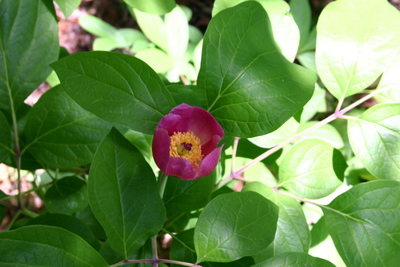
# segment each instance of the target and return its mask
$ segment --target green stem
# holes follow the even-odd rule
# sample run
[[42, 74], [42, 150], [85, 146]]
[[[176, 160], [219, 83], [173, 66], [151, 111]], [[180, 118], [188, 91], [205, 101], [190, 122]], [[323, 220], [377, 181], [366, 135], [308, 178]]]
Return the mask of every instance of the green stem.
[[163, 174], [165, 173], [160, 172], [159, 178], [158, 181], [158, 187], [159, 193], [161, 198], [163, 198], [164, 193], [166, 185], [168, 179], [168, 175]]

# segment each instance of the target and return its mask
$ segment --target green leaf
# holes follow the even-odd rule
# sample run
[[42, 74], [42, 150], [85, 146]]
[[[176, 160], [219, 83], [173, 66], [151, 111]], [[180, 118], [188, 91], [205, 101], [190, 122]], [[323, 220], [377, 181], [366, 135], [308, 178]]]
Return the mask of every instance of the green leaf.
[[266, 148], [270, 148], [275, 146], [285, 141], [290, 138], [297, 133], [297, 130], [299, 126], [299, 123], [292, 117], [276, 130], [271, 133], [265, 135], [252, 138], [249, 139], [249, 141], [260, 147]]
[[173, 215], [178, 212], [186, 212], [195, 210], [199, 209], [203, 207], [209, 202], [211, 198], [211, 194], [214, 189], [216, 177], [216, 172], [214, 172], [208, 176], [193, 181], [183, 180], [175, 177], [171, 177], [168, 179], [163, 198], [167, 212], [169, 216]]
[[294, 21], [295, 21], [299, 29], [300, 35], [299, 51], [301, 51], [306, 43], [310, 33], [311, 23], [311, 9], [310, 4], [308, 0], [290, 0], [289, 5], [290, 3], [290, 12], [292, 13]]
[[302, 111], [301, 116], [300, 122], [302, 123], [306, 122], [312, 118], [319, 112], [325, 112], [327, 109], [326, 98], [325, 100], [326, 94], [326, 90], [322, 89], [316, 84], [315, 90], [312, 97], [308, 103], [304, 106]]
[[236, 6], [220, 12], [211, 20], [204, 38], [201, 67], [198, 82], [198, 96], [201, 104], [222, 124], [226, 135], [237, 136], [246, 138], [263, 135], [275, 130], [302, 108], [311, 97], [316, 79], [315, 75], [298, 65], [292, 64], [283, 57], [273, 38], [267, 14], [261, 5], [253, 1], [247, 1]]
[[[172, 243], [170, 250], [170, 258], [173, 260], [187, 262], [195, 262], [196, 260], [196, 256], [194, 248], [194, 243], [193, 239], [194, 235], [194, 229], [189, 229], [189, 230], [179, 233], [175, 236], [172, 238], [175, 238], [173, 242]], [[172, 264], [171, 267], [177, 267], [182, 265]]]
[[365, 183], [359, 184], [348, 191], [339, 196], [330, 204], [326, 207], [322, 206], [328, 230], [340, 255], [347, 266], [396, 266], [400, 259], [400, 224], [398, 223], [400, 220], [400, 182], [396, 181], [373, 181]]
[[11, 130], [8, 122], [2, 111], [0, 109], [0, 162], [4, 162], [9, 156], [13, 154], [12, 143]]
[[[334, 147], [338, 149], [342, 148], [344, 145], [341, 135], [335, 127], [329, 124], [326, 124], [322, 126], [305, 135], [298, 139], [296, 140], [303, 140], [310, 139], [314, 138], [322, 140], [330, 144]], [[310, 122], [302, 123], [299, 128], [297, 132], [299, 133], [319, 123], [317, 122], [319, 121], [308, 121]]]
[[86, 164], [90, 162], [98, 145], [111, 128], [111, 124], [104, 121], [83, 109], [73, 100], [67, 95], [61, 86], [57, 86], [46, 92], [29, 112], [25, 128], [26, 144], [24, 152], [27, 150], [41, 163], [50, 167], [59, 168], [68, 168]]
[[69, 215], [71, 215], [82, 210], [86, 207], [88, 203], [87, 186], [86, 182], [80, 178], [73, 176], [68, 176], [70, 177], [65, 177], [57, 181], [50, 187], [48, 189], [44, 197], [44, 203], [48, 211], [52, 213], [59, 213]]
[[2, 245], [0, 247], [0, 265], [5, 266], [71, 266], [94, 266], [92, 267], [109, 266], [96, 250], [95, 250], [85, 241], [80, 237], [64, 229], [51, 226], [41, 226], [36, 225], [18, 228], [20, 229], [0, 233], [0, 241]]
[[45, 214], [30, 220], [28, 222], [26, 225], [43, 225], [54, 226], [58, 227], [63, 228], [81, 237], [96, 250], [100, 249], [100, 245], [99, 242], [95, 236], [84, 222], [74, 217], [62, 214]]
[[273, 242], [267, 247], [260, 254], [255, 257], [256, 262], [262, 261], [286, 252], [308, 252], [311, 243], [310, 232], [301, 205], [297, 200], [279, 193], [274, 192], [271, 188], [259, 182], [252, 182], [245, 185], [242, 191], [253, 191], [259, 193], [276, 204], [279, 208], [279, 215], [277, 224], [277, 228]]
[[[284, 1], [280, 0], [257, 0], [258, 3], [260, 3], [268, 14], [270, 21], [272, 26], [273, 36], [282, 53], [288, 60], [292, 62], [295, 58], [298, 48], [300, 37], [299, 30], [291, 14], [288, 12], [290, 9], [289, 5]], [[240, 3], [248, 1], [246, 0], [233, 0], [216, 0], [214, 4], [213, 13], [213, 17], [219, 12], [225, 9], [238, 5]]]
[[196, 226], [194, 235], [195, 249], [197, 253], [197, 262], [211, 261], [220, 262], [229, 262], [247, 256], [252, 256], [258, 253], [273, 240], [276, 229], [276, 224], [278, 217], [278, 207], [274, 204], [257, 193], [253, 192], [235, 192], [217, 196], [204, 209], [199, 218]]
[[114, 39], [112, 39], [108, 37], [99, 37], [95, 39], [93, 43], [93, 51], [111, 51], [117, 48], [119, 48], [119, 42]]
[[317, 28], [317, 40], [316, 61], [319, 75], [329, 92], [339, 100], [343, 100], [345, 97], [353, 95], [363, 90], [374, 82], [381, 74], [392, 60], [393, 56], [397, 52], [400, 45], [400, 14], [391, 4], [385, 1], [367, 0], [361, 0], [349, 1], [341, 0], [330, 3], [322, 12], [319, 18]]
[[83, 210], [76, 214], [76, 217], [85, 223], [98, 239], [102, 240], [106, 240], [107, 238], [103, 228], [102, 227], [94, 215], [90, 207], [90, 205], [87, 205]]
[[147, 38], [166, 52], [174, 59], [178, 59], [185, 53], [189, 39], [189, 32], [188, 23], [184, 11], [178, 5], [171, 11], [162, 18], [158, 15], [154, 15], [135, 10], [136, 19], [141, 30], [143, 31]]
[[198, 88], [194, 85], [190, 85], [172, 84], [173, 85], [168, 85], [167, 88], [172, 96], [176, 104], [178, 105], [182, 103], [185, 103], [189, 105], [196, 106], [200, 106], [200, 104], [196, 94], [196, 89]]
[[60, 9], [63, 13], [65, 17], [66, 18], [67, 18], [71, 15], [74, 10], [78, 8], [81, 2], [81, 0], [55, 0], [55, 1], [58, 5]]
[[134, 8], [147, 13], [158, 15], [163, 15], [171, 11], [175, 6], [175, 0], [148, 0], [144, 1], [140, 0], [124, 0], [127, 4]]
[[391, 63], [385, 71], [382, 76], [378, 86], [377, 90], [382, 92], [374, 96], [378, 101], [383, 102], [395, 102], [400, 103], [400, 79], [398, 79], [398, 73], [400, 73], [400, 53], [399, 51], [393, 59]]
[[118, 40], [122, 41], [122, 37], [116, 28], [101, 19], [91, 15], [86, 15], [79, 18], [79, 23], [82, 28], [88, 32], [92, 34], [100, 37], [104, 37], [108, 38], [112, 40], [118, 41]]
[[125, 126], [134, 130], [149, 134], [153, 134], [156, 127], [161, 118], [171, 110], [175, 105], [175, 103], [159, 77], [149, 66], [140, 60], [134, 57], [120, 53], [106, 52], [88, 52], [76, 54], [64, 58], [51, 65], [58, 75], [63, 86], [68, 94], [82, 107], [107, 121]]
[[296, 252], [290, 252], [288, 253], [281, 254], [275, 257], [252, 266], [253, 267], [275, 267], [298, 266], [308, 266], [329, 267], [336, 267], [332, 263], [323, 259], [310, 256], [306, 253]]
[[334, 148], [329, 144], [323, 141], [316, 139], [307, 139], [296, 144], [284, 155], [280, 164], [279, 173], [279, 182], [278, 187], [283, 187], [295, 195], [304, 198], [315, 199], [325, 197], [337, 189], [342, 183], [336, 176], [333, 164], [333, 160]]
[[139, 151], [132, 145], [117, 131], [117, 130], [113, 129], [101, 143], [94, 156], [89, 176], [88, 188], [90, 204], [95, 215], [104, 229], [113, 249], [126, 259], [134, 251], [141, 247], [149, 237], [154, 236], [161, 229], [165, 219], [165, 208], [157, 190], [157, 184], [152, 170]]
[[142, 50], [138, 52], [135, 56], [140, 59], [147, 63], [155, 72], [159, 73], [163, 73], [168, 71], [172, 69], [174, 64], [173, 60], [164, 52], [162, 50], [155, 48], [147, 48], [149, 49]]
[[359, 118], [348, 118], [348, 133], [351, 146], [355, 154], [370, 173], [380, 179], [399, 180], [400, 174], [400, 104], [381, 104], [373, 107], [364, 112]]
[[22, 105], [24, 100], [44, 81], [51, 71], [49, 64], [57, 60], [59, 53], [58, 26], [55, 17], [53, 3], [50, 1], [2, 0], [0, 4], [0, 81], [0, 108], [11, 113], [11, 100], [13, 103], [15, 110]]

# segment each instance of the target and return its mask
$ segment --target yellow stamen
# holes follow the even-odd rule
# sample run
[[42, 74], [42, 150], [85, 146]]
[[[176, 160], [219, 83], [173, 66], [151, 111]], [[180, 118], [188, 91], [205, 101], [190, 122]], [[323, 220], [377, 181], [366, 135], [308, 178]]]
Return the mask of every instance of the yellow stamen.
[[201, 151], [201, 143], [199, 139], [193, 132], [190, 131], [186, 132], [176, 132], [171, 136], [170, 149], [170, 157], [181, 157], [191, 162], [196, 170], [198, 168], [200, 163], [203, 158]]

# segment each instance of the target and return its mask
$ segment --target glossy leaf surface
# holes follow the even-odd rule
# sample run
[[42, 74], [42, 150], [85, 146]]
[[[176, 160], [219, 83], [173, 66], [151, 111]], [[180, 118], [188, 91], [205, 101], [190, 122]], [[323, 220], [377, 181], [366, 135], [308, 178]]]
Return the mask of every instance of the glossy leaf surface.
[[400, 44], [400, 14], [390, 3], [382, 1], [368, 0], [360, 0], [350, 1], [340, 0], [329, 4], [323, 11], [319, 18], [317, 28], [317, 40], [316, 61], [319, 74], [324, 84], [330, 92], [338, 99], [342, 99], [346, 97], [357, 93], [363, 90], [374, 82], [385, 69], [392, 59], [392, 55], [396, 53]]
[[95, 215], [106, 232], [110, 244], [114, 250], [126, 259], [132, 252], [140, 248], [148, 238], [156, 234], [161, 228], [165, 219], [165, 209], [157, 190], [157, 184], [152, 170], [139, 151], [124, 138], [117, 130], [113, 129], [101, 143], [94, 157], [89, 176], [88, 188], [90, 204]]
[[400, 180], [400, 104], [381, 104], [373, 107], [363, 113], [359, 118], [349, 119], [348, 124], [348, 133], [351, 146], [354, 152], [369, 172], [380, 179]]
[[24, 100], [44, 81], [51, 71], [49, 64], [57, 60], [59, 53], [58, 28], [53, 6], [52, 1], [1, 0], [0, 3], [0, 64], [0, 108], [11, 112], [11, 100], [16, 110], [22, 105]]
[[396, 181], [373, 181], [357, 185], [348, 191], [337, 197], [333, 202], [323, 209], [328, 230], [340, 255], [347, 266], [395, 266], [400, 260], [400, 224], [398, 223], [400, 220], [400, 182]]
[[57, 168], [69, 168], [90, 163], [94, 153], [99, 143], [109, 131], [112, 125], [100, 119], [91, 113], [83, 109], [72, 99], [65, 92], [61, 86], [57, 86], [44, 94], [30, 111], [28, 115], [25, 132], [26, 138], [26, 149], [40, 162], [46, 166]]
[[52, 65], [58, 75], [65, 90], [80, 106], [105, 120], [125, 126], [134, 130], [149, 134], [153, 134], [155, 128], [161, 118], [173, 108], [175, 104], [168, 91], [156, 73], [146, 64], [140, 60], [134, 57], [120, 53], [106, 52], [89, 52], [76, 54], [63, 58]]
[[243, 192], [235, 193], [223, 194], [215, 198], [205, 207], [198, 220], [195, 230], [194, 237], [195, 249], [197, 253], [197, 262], [211, 261], [218, 262], [229, 262], [247, 256], [252, 256], [258, 253], [273, 240], [275, 234], [278, 215], [278, 207], [274, 204], [257, 193], [253, 192]]
[[284, 156], [280, 164], [279, 175], [279, 187], [283, 187], [295, 195], [300, 197], [314, 199], [325, 197], [331, 193], [343, 183], [336, 176], [333, 164], [334, 149], [331, 145], [323, 141], [316, 139], [306, 139], [293, 146]]
[[211, 20], [204, 38], [201, 67], [198, 80], [198, 95], [200, 102], [224, 127], [226, 135], [245, 137], [252, 137], [266, 134], [278, 128], [298, 111], [310, 98], [314, 88], [315, 76], [307, 70], [286, 60], [275, 43], [268, 17], [264, 9], [258, 2], [248, 1], [222, 11]]
[[2, 245], [0, 247], [0, 265], [5, 266], [13, 266], [17, 267], [21, 266], [74, 266], [91, 267], [109, 266], [95, 249], [93, 249], [88, 243], [78, 236], [64, 229], [51, 226], [38, 226], [36, 225], [23, 227], [16, 230], [4, 232], [0, 233], [0, 241]]

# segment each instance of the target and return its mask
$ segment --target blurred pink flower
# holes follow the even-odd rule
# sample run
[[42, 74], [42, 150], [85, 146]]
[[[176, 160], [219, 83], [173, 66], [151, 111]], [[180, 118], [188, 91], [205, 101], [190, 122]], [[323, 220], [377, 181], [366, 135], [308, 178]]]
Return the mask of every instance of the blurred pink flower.
[[218, 163], [222, 149], [222, 147], [217, 147], [217, 145], [224, 135], [223, 129], [209, 112], [201, 108], [192, 106], [185, 104], [181, 104], [170, 111], [170, 113], [164, 116], [159, 123], [155, 131], [152, 147], [153, 155], [156, 164], [165, 175], [170, 175], [178, 177], [184, 180], [192, 180], [209, 175], [215, 168]]

